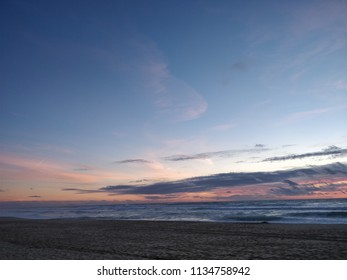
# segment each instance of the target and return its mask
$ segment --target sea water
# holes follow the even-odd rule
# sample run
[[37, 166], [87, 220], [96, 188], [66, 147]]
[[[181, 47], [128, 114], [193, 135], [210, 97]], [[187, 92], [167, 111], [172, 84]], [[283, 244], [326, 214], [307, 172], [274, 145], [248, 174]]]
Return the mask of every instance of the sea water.
[[222, 202], [180, 203], [130, 204], [96, 204], [66, 205], [46, 203], [0, 203], [0, 217], [11, 217], [37, 219], [102, 219], [127, 220], [181, 221], [231, 222], [236, 222], [259, 223], [263, 222], [272, 223], [298, 223], [321, 224], [347, 224], [347, 199], [325, 199], [311, 200], [283, 200], [261, 201]]

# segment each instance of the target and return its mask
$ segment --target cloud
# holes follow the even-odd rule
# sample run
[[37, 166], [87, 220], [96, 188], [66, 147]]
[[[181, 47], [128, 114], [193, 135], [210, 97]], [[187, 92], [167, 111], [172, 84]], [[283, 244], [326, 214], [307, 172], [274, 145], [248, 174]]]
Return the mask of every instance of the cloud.
[[178, 197], [179, 196], [173, 195], [147, 195], [149, 196], [145, 196], [144, 198], [150, 200], [161, 200], [174, 199]]
[[286, 117], [286, 121], [289, 122], [293, 122], [300, 121], [306, 119], [314, 118], [327, 113], [345, 109], [345, 107], [343, 106], [339, 106], [337, 107], [324, 108], [318, 109], [305, 111], [297, 112], [293, 113]]
[[33, 195], [28, 197], [32, 198], [41, 198], [41, 196], [37, 195]]
[[0, 189], [0, 192], [6, 192], [2, 189]]
[[234, 123], [226, 123], [224, 124], [217, 125], [211, 128], [212, 130], [219, 131], [227, 131], [236, 127], [238, 125]]
[[[132, 81], [128, 84], [132, 91], [141, 92], [147, 101], [156, 107], [155, 113], [157, 118], [171, 121], [172, 122], [180, 122], [187, 121], [198, 118], [206, 112], [208, 105], [202, 94], [180, 77], [171, 71], [164, 54], [159, 48], [156, 43], [148, 38], [138, 36], [134, 34], [129, 34], [128, 40], [118, 41], [106, 48], [95, 48], [91, 47], [89, 52], [91, 56], [100, 61], [108, 68], [119, 76], [123, 76], [125, 81]], [[121, 131], [115, 131], [113, 136], [120, 137], [127, 136]]]
[[118, 138], [125, 137], [127, 134], [125, 132], [119, 131], [116, 131], [112, 132], [112, 135], [115, 137], [120, 137]]
[[128, 182], [131, 183], [142, 183], [149, 182], [152, 180], [146, 179], [138, 179], [140, 180], [135, 180]]
[[243, 62], [237, 62], [233, 64], [232, 65], [232, 69], [234, 69], [240, 71], [244, 71], [248, 69], [249, 65], [247, 63]]
[[136, 48], [132, 50], [139, 55], [140, 59], [136, 62], [137, 68], [140, 72], [145, 86], [150, 92], [155, 104], [159, 109], [160, 113], [168, 117], [173, 121], [177, 122], [186, 121], [198, 118], [206, 112], [208, 105], [204, 97], [191, 86], [183, 80], [173, 74], [169, 69], [169, 67], [164, 58], [164, 56], [157, 46], [152, 41], [149, 40], [138, 43]]
[[291, 188], [287, 188], [281, 187], [274, 189], [271, 190], [273, 194], [277, 195], [294, 196], [305, 195], [309, 195], [322, 189], [317, 188], [313, 186], [291, 186]]
[[286, 20], [278, 21], [279, 25], [275, 28], [260, 24], [252, 30], [258, 36], [265, 32], [270, 34], [270, 36], [265, 36], [261, 43], [272, 43], [276, 44], [276, 50], [270, 57], [273, 59], [270, 66], [266, 67], [262, 72], [262, 81], [267, 83], [269, 87], [280, 89], [284, 87], [285, 83], [289, 82], [288, 86], [297, 85], [297, 79], [304, 80], [314, 74], [316, 74], [317, 67], [323, 69], [327, 66], [326, 61], [339, 52], [343, 53], [347, 45], [347, 5], [346, 1], [334, 0], [328, 1], [320, 0], [311, 2], [307, 1], [294, 2], [283, 6], [286, 16]]
[[163, 159], [170, 161], [184, 161], [188, 160], [205, 159], [209, 158], [212, 156], [216, 154], [216, 152], [212, 153], [204, 153], [188, 155], [183, 155], [185, 154], [179, 155], [175, 155], [166, 157]]
[[174, 155], [166, 157], [164, 157], [165, 160], [172, 161], [185, 161], [190, 160], [207, 159], [214, 158], [212, 157], [227, 158], [232, 157], [239, 154], [244, 153], [248, 153], [264, 151], [268, 150], [270, 149], [264, 148], [264, 145], [259, 144], [254, 146], [256, 147], [254, 148], [248, 149], [230, 150], [226, 150], [211, 152], [200, 153], [194, 154], [188, 154]]
[[332, 36], [337, 35], [345, 34], [347, 26], [347, 20], [345, 15], [347, 14], [347, 3], [344, 1], [335, 0], [327, 1], [315, 1], [315, 4], [302, 2], [304, 3], [298, 7], [301, 8], [295, 9], [295, 13], [293, 18], [292, 31], [293, 32], [299, 35], [305, 35], [308, 33], [316, 31], [326, 32], [330, 32]]
[[295, 146], [295, 144], [286, 144], [282, 145], [282, 148], [285, 148]]
[[96, 170], [95, 169], [95, 168], [91, 166], [85, 165], [79, 165], [81, 166], [71, 169], [74, 171], [79, 171], [83, 172]]
[[[321, 187], [314, 186], [313, 184], [300, 184], [288, 179], [282, 181], [290, 186], [288, 187], [280, 187], [273, 189], [271, 189], [271, 192], [276, 195], [296, 196], [301, 195], [311, 195], [317, 192], [328, 191], [335, 191], [336, 187], [332, 185]], [[327, 172], [328, 168], [322, 168]]]
[[88, 171], [91, 169], [85, 168], [76, 168], [72, 170], [76, 171]]
[[347, 82], [343, 80], [339, 80], [335, 82], [335, 85], [336, 89], [347, 91]]
[[132, 163], [141, 163], [145, 164], [150, 163], [152, 162], [144, 159], [128, 159], [126, 160], [116, 161], [115, 163], [123, 164]]
[[263, 144], [255, 144], [255, 148], [263, 148], [266, 146]]
[[[344, 191], [340, 189], [341, 184], [327, 184], [324, 186], [316, 186], [313, 184], [298, 184], [294, 182], [290, 182], [292, 183], [287, 183], [291, 186], [289, 187], [280, 187], [273, 189], [271, 189], [271, 192], [276, 195], [294, 196], [305, 195], [313, 195], [318, 193], [329, 192], [340, 192], [344, 193]], [[291, 180], [286, 180], [289, 181]]]
[[128, 159], [119, 161], [115, 161], [114, 163], [123, 164], [136, 164], [143, 165], [153, 170], [163, 170], [165, 169], [163, 165], [160, 162], [156, 161], [152, 161], [140, 158], [136, 159]]
[[105, 191], [97, 190], [89, 190], [77, 188], [63, 188], [62, 191], [72, 191], [77, 193], [78, 194], [84, 194], [97, 193], [101, 193]]
[[252, 57], [247, 57], [243, 58], [238, 61], [234, 62], [231, 66], [231, 70], [237, 71], [240, 72], [244, 72], [252, 69], [255, 64], [256, 64], [256, 60]]
[[335, 146], [331, 146], [321, 151], [309, 153], [299, 154], [295, 154], [284, 156], [272, 157], [264, 159], [263, 162], [282, 161], [288, 160], [301, 159], [311, 157], [331, 156], [335, 157], [339, 156], [343, 156], [347, 155], [347, 149], [343, 149]]
[[293, 181], [287, 179], [282, 181], [285, 183], [286, 183], [290, 186], [295, 187], [299, 185], [299, 184]]
[[169, 117], [174, 121], [178, 122], [192, 120], [198, 118], [207, 111], [208, 104], [203, 97], [193, 88], [183, 81], [173, 76], [169, 76], [161, 81], [161, 86], [157, 85], [154, 87], [155, 91], [159, 88], [161, 90], [156, 92], [156, 104], [160, 110], [163, 115], [167, 115]]
[[[138, 186], [130, 185], [119, 185], [103, 187], [97, 190], [63, 189], [65, 191], [74, 191], [78, 194], [97, 192], [103, 192], [111, 194], [127, 194], [151, 196], [154, 195], [174, 195], [182, 193], [191, 193], [210, 192], [219, 189], [224, 189], [251, 186], [259, 186], [270, 185], [274, 187], [278, 186], [278, 188], [273, 189], [273, 193], [284, 195], [286, 191], [288, 195], [307, 193], [320, 190], [323, 188], [318, 188], [310, 184], [305, 184], [301, 185], [293, 181], [293, 178], [301, 179], [304, 178], [319, 181], [323, 178], [326, 180], [331, 179], [336, 179], [338, 175], [344, 179], [347, 175], [347, 166], [341, 163], [336, 163], [328, 165], [289, 170], [285, 170], [274, 172], [229, 173], [224, 173], [207, 176], [195, 177], [177, 181], [161, 182]], [[283, 188], [283, 183], [287, 184], [290, 188]], [[331, 170], [336, 173], [333, 176]], [[334, 189], [332, 186], [330, 190]], [[329, 189], [327, 186], [325, 189]]]

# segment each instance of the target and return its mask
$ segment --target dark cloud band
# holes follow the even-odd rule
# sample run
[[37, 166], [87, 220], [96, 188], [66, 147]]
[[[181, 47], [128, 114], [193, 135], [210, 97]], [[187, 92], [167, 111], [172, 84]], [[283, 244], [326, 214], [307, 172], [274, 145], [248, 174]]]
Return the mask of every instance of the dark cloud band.
[[195, 177], [182, 180], [167, 182], [159, 182], [140, 186], [130, 185], [117, 185], [104, 187], [96, 190], [87, 190], [70, 188], [63, 191], [74, 191], [78, 194], [93, 193], [125, 194], [144, 195], [148, 196], [155, 195], [169, 195], [188, 192], [190, 193], [199, 192], [205, 192], [212, 191], [219, 188], [229, 188], [253, 185], [259, 185], [272, 184], [276, 183], [282, 187], [284, 183], [289, 187], [274, 191], [280, 194], [284, 194], [286, 190], [288, 194], [293, 193], [302, 194], [299, 192], [304, 192], [316, 190], [312, 186], [304, 185], [300, 185], [292, 180], [295, 178], [314, 178], [318, 179], [325, 178], [336, 178], [337, 173], [341, 177], [347, 177], [347, 166], [341, 163], [334, 163], [336, 164], [325, 165], [317, 167], [311, 167], [289, 170], [285, 170], [274, 172], [229, 173], [224, 173], [207, 176]]

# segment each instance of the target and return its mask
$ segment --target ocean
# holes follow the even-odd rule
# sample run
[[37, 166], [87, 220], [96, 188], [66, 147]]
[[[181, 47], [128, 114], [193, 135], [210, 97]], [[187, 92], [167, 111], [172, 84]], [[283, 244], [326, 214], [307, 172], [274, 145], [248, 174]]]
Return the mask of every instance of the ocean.
[[318, 224], [347, 224], [347, 199], [322, 199], [318, 200], [283, 200], [261, 201], [223, 202], [179, 203], [134, 204], [80, 205], [67, 205], [35, 203], [0, 203], [0, 217], [12, 217], [34, 219], [96, 219], [129, 220], [181, 221], [229, 222], [234, 223], [238, 222], [257, 223], [267, 222], [268, 223], [295, 223]]

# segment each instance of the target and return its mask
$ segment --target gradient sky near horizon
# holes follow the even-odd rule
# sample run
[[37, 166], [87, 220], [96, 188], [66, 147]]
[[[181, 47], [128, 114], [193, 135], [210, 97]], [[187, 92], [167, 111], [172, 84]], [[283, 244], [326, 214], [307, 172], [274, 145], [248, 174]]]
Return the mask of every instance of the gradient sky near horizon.
[[[294, 197], [293, 193], [282, 191], [285, 186], [301, 190], [296, 197], [347, 197], [347, 175], [314, 179], [301, 178], [296, 182], [287, 178], [276, 187], [272, 181], [259, 184], [217, 187], [194, 190], [189, 188], [193, 183], [188, 178], [231, 172], [246, 174], [259, 171], [270, 172], [347, 161], [347, 0], [289, 1], [210, 1], [206, 0], [170, 1], [109, 1], [43, 1], [5, 0], [0, 3], [1, 56], [0, 164], [0, 201], [50, 200], [175, 201], [201, 201], [235, 197], [272, 199]], [[174, 191], [175, 183], [170, 183], [170, 192], [120, 191], [129, 188], [160, 187], [160, 182], [188, 183], [186, 190]]]

